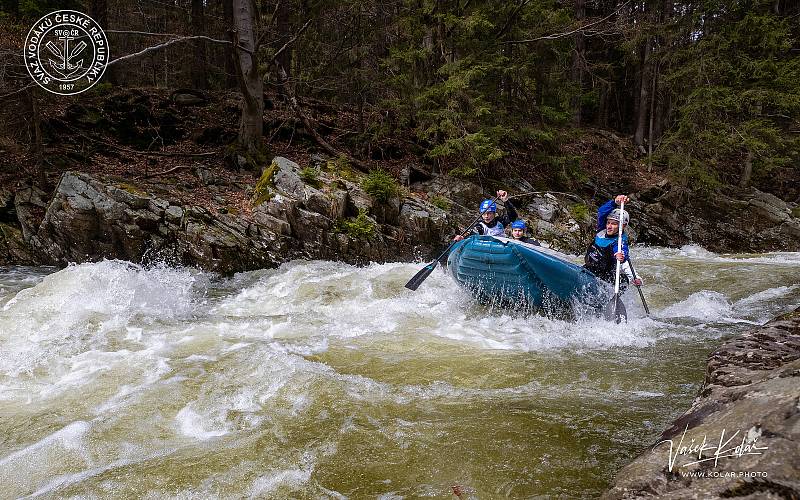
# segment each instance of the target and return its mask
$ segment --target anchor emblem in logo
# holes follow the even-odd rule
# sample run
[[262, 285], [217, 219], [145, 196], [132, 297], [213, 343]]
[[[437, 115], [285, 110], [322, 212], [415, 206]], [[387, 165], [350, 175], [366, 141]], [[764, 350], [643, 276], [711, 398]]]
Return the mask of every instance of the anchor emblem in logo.
[[102, 28], [89, 16], [81, 12], [70, 10], [59, 10], [45, 15], [32, 26], [25, 40], [24, 49], [25, 66], [35, 83], [54, 94], [69, 95], [80, 93], [89, 89], [101, 79], [110, 60], [108, 41]]
[[47, 42], [46, 46], [50, 52], [61, 60], [61, 63], [57, 62], [52, 59], [48, 60], [51, 67], [64, 79], [69, 79], [74, 75], [83, 69], [83, 59], [79, 60], [77, 64], [70, 64], [88, 45], [82, 41], [70, 50], [69, 42], [76, 38], [69, 36], [63, 36], [58, 39], [63, 41], [63, 51], [51, 41]]

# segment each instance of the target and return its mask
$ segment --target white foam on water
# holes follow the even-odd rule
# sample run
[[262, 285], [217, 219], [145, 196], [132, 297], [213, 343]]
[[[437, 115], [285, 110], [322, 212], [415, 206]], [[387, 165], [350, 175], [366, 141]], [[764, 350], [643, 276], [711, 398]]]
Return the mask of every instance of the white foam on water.
[[702, 246], [694, 244], [690, 244], [682, 246], [678, 250], [678, 254], [682, 256], [704, 259], [712, 259], [717, 257], [718, 255], [705, 249]]
[[719, 292], [707, 290], [697, 292], [693, 293], [685, 299], [677, 303], [670, 305], [659, 312], [658, 316], [662, 318], [690, 318], [709, 321], [730, 318], [734, 315], [733, 306], [726, 296]]
[[800, 285], [792, 285], [788, 286], [782, 286], [770, 288], [750, 295], [739, 300], [734, 303], [735, 308], [744, 307], [751, 308], [754, 306], [758, 307], [762, 303], [770, 301], [780, 297], [783, 297], [799, 289]]
[[[420, 264], [374, 264], [361, 268], [339, 263], [295, 261], [273, 270], [243, 273], [226, 280], [186, 270], [144, 268], [110, 261], [69, 267], [20, 292], [0, 310], [0, 400], [5, 406], [40, 415], [49, 410], [32, 408], [43, 399], [51, 405], [57, 396], [86, 392], [86, 405], [63, 406], [72, 420], [94, 416], [98, 420], [124, 421], [134, 414], [144, 425], [162, 429], [165, 417], [171, 439], [188, 448], [220, 447], [261, 431], [287, 447], [286, 421], [336, 421], [333, 433], [351, 431], [358, 421], [321, 416], [318, 398], [341, 397], [346, 405], [412, 405], [422, 400], [525, 398], [532, 396], [632, 400], [664, 397], [658, 384], [604, 387], [588, 380], [548, 385], [534, 381], [500, 389], [459, 387], [455, 381], [401, 386], [353, 373], [338, 373], [334, 366], [304, 358], [334, 349], [369, 349], [368, 356], [384, 356], [384, 347], [405, 342], [433, 357], [444, 343], [447, 351], [470, 357], [531, 352], [576, 355], [605, 356], [627, 347], [647, 358], [646, 348], [668, 338], [695, 338], [721, 322], [745, 323], [760, 315], [759, 310], [777, 311], [798, 296], [800, 280], [792, 281], [793, 263], [783, 267], [787, 279], [764, 291], [764, 280], [727, 294], [699, 288], [714, 288], [713, 273], [702, 276], [702, 286], [691, 287], [696, 274], [685, 273], [686, 291], [674, 291], [655, 282], [644, 289], [654, 314], [646, 318], [633, 288], [624, 297], [630, 321], [617, 325], [589, 316], [571, 322], [481, 307], [445, 273], [437, 269], [415, 293], [402, 287], [420, 268]], [[22, 447], [4, 459], [19, 478], [42, 470], [43, 479], [28, 490], [47, 495], [116, 467], [140, 461], [153, 443], [139, 443], [133, 458], [124, 453], [109, 457], [105, 466], [89, 459], [102, 455], [87, 437], [91, 423], [82, 423]], [[747, 276], [763, 258], [792, 262], [796, 254], [774, 254], [752, 257], [720, 256], [693, 246], [680, 249], [642, 249], [640, 260], [647, 276], [672, 276], [707, 262], [728, 262], [713, 272]], [[264, 498], [282, 493], [282, 489], [319, 492], [319, 485], [311, 485], [315, 462], [288, 459], [271, 471], [242, 479], [242, 493]], [[409, 443], [407, 424], [398, 421], [388, 426], [377, 418], [378, 429], [402, 447]], [[167, 384], [174, 384], [175, 401], [154, 407], [149, 392]], [[78, 473], [62, 464], [65, 456], [85, 469]], [[213, 496], [211, 477], [196, 493]]]
[[91, 427], [91, 423], [84, 421], [77, 421], [71, 423], [34, 443], [29, 445], [22, 449], [14, 452], [7, 456], [0, 459], [0, 469], [5, 469], [13, 467], [17, 462], [32, 462], [37, 454], [44, 451], [48, 451], [57, 446], [67, 450], [82, 450], [84, 446], [84, 440]]
[[188, 437], [203, 441], [228, 434], [228, 430], [213, 420], [217, 420], [200, 414], [189, 406], [186, 406], [179, 411], [175, 417], [177, 423], [182, 434]]
[[104, 261], [97, 263], [74, 265], [50, 275], [34, 286], [21, 291], [0, 310], [0, 376], [16, 377], [38, 368], [46, 371], [61, 363], [68, 364], [71, 357], [107, 344], [110, 340], [109, 335], [117, 334], [132, 342], [141, 342], [142, 332], [131, 328], [130, 322], [150, 324], [179, 320], [189, 317], [195, 308], [198, 295], [205, 287], [206, 277], [193, 271], [162, 268], [147, 269], [120, 261]]
[[40, 487], [29, 496], [29, 498], [34, 498], [55, 493], [60, 489], [77, 484], [112, 470], [163, 457], [169, 455], [175, 451], [174, 449], [164, 449], [157, 452], [134, 458], [126, 458], [115, 460], [107, 464], [95, 467], [91, 467], [76, 473], [60, 475], [49, 479], [44, 486]]
[[306, 355], [325, 351], [332, 339], [343, 340], [376, 335], [422, 335], [439, 337], [455, 342], [465, 342], [484, 349], [518, 350], [531, 351], [577, 346], [593, 348], [604, 348], [627, 345], [644, 346], [657, 340], [648, 331], [654, 326], [652, 320], [637, 319], [638, 306], [631, 305], [631, 322], [609, 329], [606, 321], [593, 317], [576, 322], [549, 319], [541, 316], [521, 316], [499, 310], [493, 311], [479, 306], [443, 272], [434, 272], [416, 292], [408, 291], [401, 285], [418, 270], [414, 264], [375, 264], [362, 268], [327, 262], [309, 262], [302, 266], [295, 263], [281, 267], [277, 273], [269, 275], [214, 308], [212, 314], [230, 318], [244, 318], [250, 312], [252, 320], [245, 323], [225, 323], [225, 337], [256, 339], [269, 339], [280, 342], [286, 351]]
[[261, 476], [254, 480], [249, 490], [250, 498], [262, 498], [276, 492], [281, 486], [285, 486], [294, 489], [300, 488], [309, 481], [314, 470], [313, 466], [306, 468], [300, 468], [277, 470]]

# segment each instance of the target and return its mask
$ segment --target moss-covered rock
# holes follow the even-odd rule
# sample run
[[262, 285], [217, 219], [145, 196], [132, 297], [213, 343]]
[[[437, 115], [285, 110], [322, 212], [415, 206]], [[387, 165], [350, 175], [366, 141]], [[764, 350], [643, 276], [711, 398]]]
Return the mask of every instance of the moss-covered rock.
[[266, 168], [257, 182], [254, 190], [253, 201], [253, 206], [256, 207], [267, 201], [271, 200], [276, 195], [273, 189], [275, 185], [274, 182], [275, 175], [279, 169], [278, 163], [274, 161]]

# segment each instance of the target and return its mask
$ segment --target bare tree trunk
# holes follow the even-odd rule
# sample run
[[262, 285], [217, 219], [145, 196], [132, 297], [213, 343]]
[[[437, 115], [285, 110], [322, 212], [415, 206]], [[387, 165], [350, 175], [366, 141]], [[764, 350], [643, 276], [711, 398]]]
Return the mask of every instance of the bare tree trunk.
[[[585, 56], [585, 38], [582, 32], [576, 33], [575, 46], [575, 50], [573, 53], [571, 73], [571, 78], [573, 83], [577, 89], [577, 95], [573, 96], [571, 100], [571, 106], [573, 110], [573, 124], [578, 127], [581, 122], [581, 100], [583, 77], [583, 60]], [[579, 22], [585, 18], [585, 0], [575, 0], [576, 20]]]
[[42, 166], [43, 160], [43, 144], [41, 128], [41, 116], [35, 91], [28, 90], [26, 93], [30, 103], [31, 109], [31, 139], [32, 137], [31, 152], [34, 158], [33, 176], [38, 179], [39, 184], [44, 188], [46, 180]]
[[236, 45], [234, 49], [239, 85], [242, 95], [242, 111], [238, 141], [241, 147], [247, 151], [253, 153], [257, 151], [263, 134], [263, 82], [258, 70], [258, 62], [256, 56], [257, 24], [257, 14], [253, 0], [232, 0], [233, 4], [232, 12], [234, 24], [234, 40]]
[[742, 173], [739, 184], [739, 187], [744, 188], [748, 187], [750, 183], [752, 175], [753, 165], [753, 160], [754, 156], [752, 151], [748, 149], [746, 158], [744, 164]]
[[658, 70], [657, 65], [652, 71], [650, 99], [649, 119], [648, 136], [648, 145], [647, 149], [648, 155], [648, 171], [652, 170], [652, 157], [654, 138], [654, 117], [655, 113], [654, 111], [656, 99], [656, 94]]
[[92, 18], [99, 24], [101, 28], [108, 28], [107, 1], [105, 0], [91, 0], [89, 7], [89, 13]]
[[[225, 58], [226, 88], [235, 88], [238, 84], [235, 53], [232, 45], [225, 45]], [[224, 24], [228, 27], [227, 37], [233, 44], [234, 40], [232, 29], [234, 25], [233, 18], [233, 4], [232, 0], [222, 0]]]
[[[278, 46], [286, 42], [292, 37], [291, 14], [290, 6], [288, 0], [279, 0], [275, 14], [276, 18], [275, 21], [278, 37]], [[292, 64], [292, 55], [293, 51], [290, 49], [285, 50], [276, 58], [276, 62], [283, 71], [276, 70], [277, 81], [282, 93], [288, 97], [289, 93], [284, 89], [288, 81], [292, 76], [293, 71]]]
[[[207, 53], [205, 40], [196, 40], [193, 42], [194, 48], [193, 52], [194, 56], [191, 68], [192, 85], [196, 89], [204, 90], [208, 88], [207, 77]], [[192, 10], [191, 20], [192, 34], [196, 36], [202, 36], [206, 34], [204, 6], [204, 0], [192, 0], [191, 8]]]
[[[102, 29], [109, 29], [110, 27], [108, 23], [108, 5], [107, 0], [91, 0], [89, 6], [89, 14], [97, 23]], [[103, 78], [109, 83], [116, 84], [120, 81], [118, 68], [113, 65], [106, 68]]]
[[639, 147], [640, 151], [644, 151], [645, 124], [646, 124], [649, 106], [648, 95], [649, 77], [649, 54], [651, 50], [652, 42], [652, 37], [648, 36], [646, 40], [642, 54], [641, 63], [641, 75], [639, 81], [639, 95], [638, 106], [636, 116], [636, 126], [634, 136], [634, 144]]
[[[747, 155], [743, 166], [743, 170], [740, 179], [739, 186], [743, 188], [748, 187], [750, 184], [752, 176], [754, 154], [751, 147], [747, 147]], [[762, 111], [762, 101], [756, 101], [754, 110], [757, 117]], [[742, 140], [745, 142], [743, 137]]]

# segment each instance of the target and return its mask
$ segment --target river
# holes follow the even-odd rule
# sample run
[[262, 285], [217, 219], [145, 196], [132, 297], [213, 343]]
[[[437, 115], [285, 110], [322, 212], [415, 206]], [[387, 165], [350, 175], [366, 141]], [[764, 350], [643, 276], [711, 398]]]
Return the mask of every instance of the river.
[[466, 497], [596, 497], [608, 486], [616, 471], [653, 443], [662, 430], [689, 406], [703, 379], [707, 354], [722, 341], [800, 305], [800, 253], [717, 255], [689, 245], [680, 249], [638, 248], [631, 250], [653, 315], [646, 317], [634, 289], [624, 296], [631, 321], [618, 326], [590, 317], [568, 322], [535, 316], [515, 317], [476, 304], [439, 269], [414, 293], [402, 286], [422, 265], [402, 263], [354, 267], [340, 263], [298, 260], [279, 267], [223, 278], [191, 269], [147, 268], [119, 261], [74, 265], [66, 269], [0, 267], [0, 497], [49, 496], [172, 498], [453, 498], [451, 488], [457, 485]]

